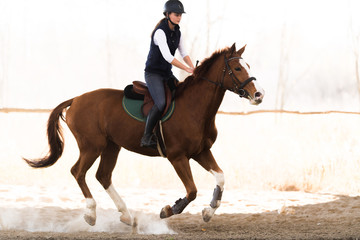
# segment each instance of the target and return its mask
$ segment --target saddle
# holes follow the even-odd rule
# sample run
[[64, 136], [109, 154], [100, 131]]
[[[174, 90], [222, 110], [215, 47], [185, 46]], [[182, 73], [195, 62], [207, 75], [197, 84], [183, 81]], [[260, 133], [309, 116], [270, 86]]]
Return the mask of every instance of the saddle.
[[[153, 106], [154, 102], [146, 85], [146, 83], [139, 81], [133, 81], [133, 85], [128, 85], [124, 90], [125, 97], [131, 99], [144, 101], [141, 107], [141, 112], [145, 118]], [[174, 105], [173, 102], [175, 94], [176, 84], [176, 79], [172, 78], [165, 82], [164, 84], [166, 101], [166, 105], [164, 110], [162, 114], [162, 118], [167, 118], [172, 115]], [[159, 121], [155, 127], [154, 132], [157, 137], [158, 141], [158, 151], [161, 156], [165, 157], [167, 156], [165, 143], [162, 130], [162, 121]], [[169, 108], [172, 107], [172, 109]]]
[[[145, 82], [137, 81], [133, 81], [133, 84], [126, 87], [124, 91], [126, 97], [131, 98], [129, 99], [143, 100], [143, 103], [141, 109], [143, 116], [146, 117], [153, 106], [154, 102], [149, 91], [147, 86]], [[166, 114], [171, 104], [174, 95], [170, 89], [167, 83], [164, 83], [165, 92], [166, 104], [165, 108], [162, 114], [162, 117]]]

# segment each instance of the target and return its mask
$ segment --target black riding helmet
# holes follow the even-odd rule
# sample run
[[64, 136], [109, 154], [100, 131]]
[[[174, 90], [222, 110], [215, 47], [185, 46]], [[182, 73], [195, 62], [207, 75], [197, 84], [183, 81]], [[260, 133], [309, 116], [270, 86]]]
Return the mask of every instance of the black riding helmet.
[[170, 12], [179, 13], [185, 13], [183, 4], [178, 0], [168, 0], [165, 4], [163, 13], [166, 17], [166, 13], [172, 13]]

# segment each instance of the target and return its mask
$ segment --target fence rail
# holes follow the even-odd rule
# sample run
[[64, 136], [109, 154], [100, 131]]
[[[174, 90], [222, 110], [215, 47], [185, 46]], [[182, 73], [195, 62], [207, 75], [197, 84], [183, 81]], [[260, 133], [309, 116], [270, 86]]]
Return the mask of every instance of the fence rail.
[[353, 114], [360, 115], [360, 112], [344, 111], [331, 110], [329, 111], [310, 111], [306, 112], [287, 110], [254, 110], [256, 111], [242, 112], [225, 112], [221, 111], [217, 112], [220, 114], [233, 115], [247, 115], [263, 113], [276, 113], [295, 114], [303, 115], [318, 114], [333, 114], [331, 113], [340, 114]]
[[9, 113], [17, 112], [30, 113], [49, 113], [53, 110], [51, 109], [32, 109], [16, 108], [0, 108], [0, 112]]

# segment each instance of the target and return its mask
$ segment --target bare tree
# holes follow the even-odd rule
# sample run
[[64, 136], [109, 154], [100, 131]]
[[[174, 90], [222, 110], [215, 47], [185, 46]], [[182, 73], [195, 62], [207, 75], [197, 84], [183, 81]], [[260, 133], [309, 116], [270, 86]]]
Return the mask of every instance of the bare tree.
[[349, 0], [349, 25], [350, 35], [352, 43], [353, 52], [355, 60], [355, 74], [359, 99], [360, 101], [360, 81], [359, 66], [359, 62], [360, 42], [360, 35], [359, 26], [354, 26], [353, 16], [353, 12], [351, 10], [351, 4]]
[[[199, 29], [196, 35], [192, 36], [192, 40], [190, 39], [191, 44], [188, 50], [189, 55], [195, 57], [200, 55], [200, 51], [204, 51], [203, 56], [207, 57], [214, 51], [215, 51], [218, 46], [218, 44], [222, 35], [221, 32], [216, 33], [217, 38], [213, 42], [212, 33], [212, 29], [215, 24], [218, 24], [220, 29], [222, 30], [222, 27], [226, 10], [228, 4], [228, 0], [221, 1], [223, 7], [221, 11], [218, 11], [218, 14], [214, 16], [211, 12], [212, 6], [211, 0], [206, 0], [206, 10], [205, 21], [198, 21], [203, 24], [196, 25]], [[180, 74], [180, 78], [182, 79], [186, 77], [188, 74], [182, 71]], [[193, 59], [195, 66], [196, 60], [202, 60], [200, 59]], [[185, 30], [186, 32], [186, 27]]]
[[276, 107], [279, 111], [284, 109], [284, 104], [286, 95], [286, 91], [288, 86], [289, 62], [289, 50], [290, 52], [288, 37], [287, 25], [288, 24], [284, 23], [281, 34], [280, 56], [279, 72], [279, 76], [277, 88], [276, 101]]
[[110, 21], [109, 17], [110, 17], [111, 2], [108, 0], [106, 2], [106, 17], [107, 19], [106, 24], [107, 32], [106, 36], [106, 40], [107, 58], [107, 83], [109, 87], [111, 87], [113, 82], [112, 69], [112, 51], [110, 27]]
[[5, 14], [7, 9], [6, 8], [6, 2], [0, 2], [0, 108], [4, 108], [5, 102], [5, 86], [7, 67], [7, 47], [8, 27], [7, 22], [5, 18], [7, 15]]

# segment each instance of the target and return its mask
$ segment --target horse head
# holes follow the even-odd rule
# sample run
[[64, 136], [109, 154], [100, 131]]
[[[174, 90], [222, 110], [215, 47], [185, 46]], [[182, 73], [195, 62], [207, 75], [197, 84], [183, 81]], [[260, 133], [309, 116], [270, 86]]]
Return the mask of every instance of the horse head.
[[225, 55], [225, 62], [224, 75], [223, 79], [222, 84], [224, 88], [233, 92], [237, 94], [241, 97], [249, 99], [250, 103], [254, 105], [257, 105], [261, 103], [264, 96], [264, 91], [257, 82], [255, 77], [251, 74], [249, 65], [245, 61], [242, 57], [242, 55], [245, 50], [246, 45], [237, 51], [236, 50], [235, 42]]

